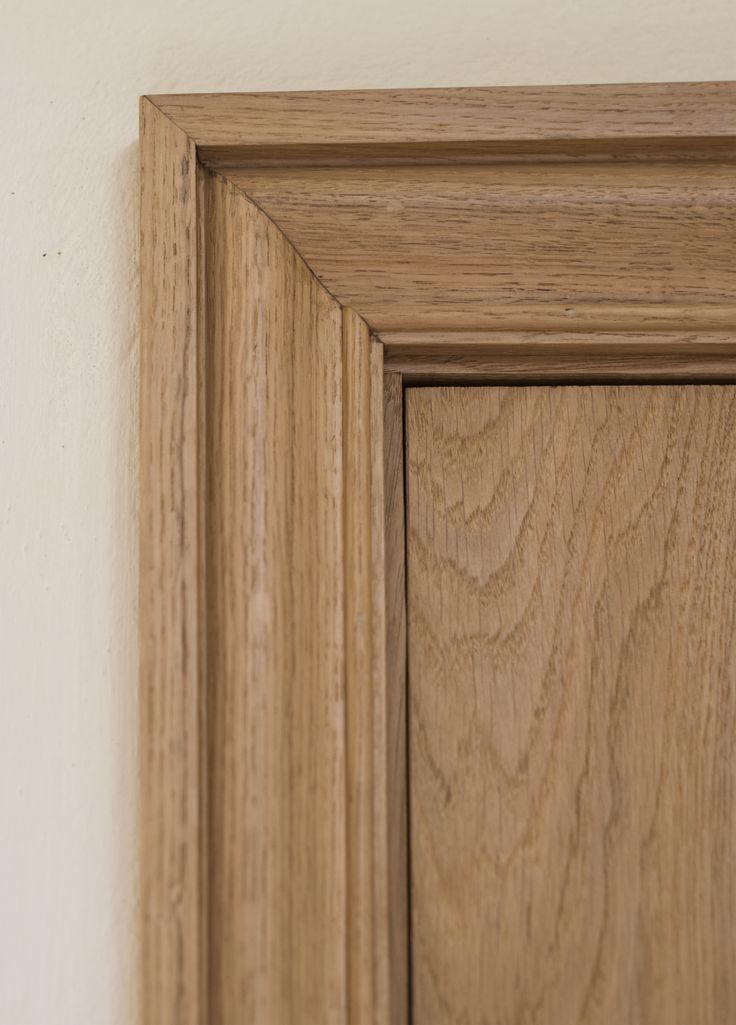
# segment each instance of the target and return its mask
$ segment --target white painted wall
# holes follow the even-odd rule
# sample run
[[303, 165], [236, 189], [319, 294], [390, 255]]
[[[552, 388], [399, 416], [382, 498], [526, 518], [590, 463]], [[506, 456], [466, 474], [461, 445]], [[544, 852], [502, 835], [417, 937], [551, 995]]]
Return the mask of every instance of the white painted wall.
[[137, 96], [148, 92], [612, 82], [736, 78], [736, 4], [729, 0], [196, 0], [25, 0], [0, 7], [0, 854], [0, 1025], [129, 1025], [135, 1016], [135, 826], [137, 243]]

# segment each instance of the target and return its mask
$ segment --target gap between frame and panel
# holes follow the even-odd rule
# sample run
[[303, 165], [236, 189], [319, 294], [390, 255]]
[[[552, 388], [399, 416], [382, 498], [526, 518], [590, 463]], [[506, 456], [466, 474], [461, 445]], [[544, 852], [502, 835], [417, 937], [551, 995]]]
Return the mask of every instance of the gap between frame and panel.
[[412, 1022], [411, 1006], [410, 854], [409, 825], [410, 786], [408, 752], [408, 673], [405, 480], [404, 381], [401, 374], [386, 370], [384, 365], [383, 380], [384, 554], [387, 687], [386, 704], [389, 811], [389, 850], [391, 906], [392, 910], [389, 939], [392, 959], [397, 966], [405, 966], [393, 976], [393, 1007], [397, 1009], [396, 1025]]

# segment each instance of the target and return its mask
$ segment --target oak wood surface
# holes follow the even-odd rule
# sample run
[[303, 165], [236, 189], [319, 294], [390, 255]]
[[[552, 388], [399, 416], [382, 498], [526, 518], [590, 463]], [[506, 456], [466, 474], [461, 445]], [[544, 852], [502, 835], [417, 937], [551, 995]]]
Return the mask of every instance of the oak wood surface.
[[385, 351], [384, 362], [387, 369], [402, 376], [408, 383], [427, 382], [438, 379], [523, 381], [593, 379], [736, 380], [736, 333], [730, 332], [669, 332], [643, 331], [613, 334], [609, 332], [459, 332], [382, 332], [381, 337]]
[[[407, 376], [548, 373], [555, 360], [568, 373], [730, 375], [733, 299], [734, 83], [668, 85], [173, 97], [142, 100], [141, 308], [141, 994], [144, 1025], [259, 1025], [342, 1021], [402, 1024], [407, 1014], [406, 831], [402, 587], [401, 391]], [[389, 371], [383, 420], [382, 371]]]
[[561, 1025], [726, 1025], [736, 1019], [736, 759], [736, 387], [674, 384], [662, 386], [410, 388], [407, 394], [413, 1006], [417, 1023]]
[[385, 370], [383, 357], [383, 425], [381, 451], [384, 467], [385, 492], [384, 497], [383, 554], [385, 585], [386, 653], [387, 674], [386, 687], [386, 738], [385, 755], [387, 764], [389, 872], [390, 904], [389, 938], [391, 962], [393, 966], [390, 1022], [394, 1025], [407, 1025], [409, 1009], [408, 781], [406, 730], [406, 627], [403, 384], [402, 376]]
[[352, 1023], [404, 1025], [408, 1019], [408, 899], [406, 845], [405, 652], [403, 570], [403, 470], [401, 381], [395, 377], [392, 400], [385, 404], [383, 346], [372, 339], [365, 324], [352, 310], [343, 309], [343, 445], [345, 478], [344, 497], [346, 699], [348, 910], [348, 1021]]
[[208, 159], [236, 151], [242, 161], [271, 149], [292, 154], [305, 147], [396, 145], [402, 149], [419, 144], [507, 142], [513, 146], [521, 142], [634, 139], [687, 140], [727, 138], [733, 136], [736, 87], [733, 82], [703, 82], [618, 85], [517, 87], [230, 94], [160, 95], [150, 99], [195, 141]]
[[402, 692], [387, 687], [384, 557], [383, 349], [357, 314], [343, 308], [326, 292], [275, 224], [225, 179], [200, 167], [193, 141], [148, 101], [142, 101], [141, 674], [141, 1020], [148, 1025], [242, 1025], [406, 1021], [408, 961], [396, 941], [406, 920], [406, 863], [393, 834], [405, 793], [391, 794], [388, 736]]
[[[347, 922], [345, 694], [345, 570], [342, 526], [345, 479], [342, 448], [342, 310], [327, 295], [277, 229], [227, 182], [212, 175], [207, 181], [208, 388], [207, 509], [208, 745], [209, 1023], [341, 1023], [347, 1021]], [[360, 485], [353, 481], [351, 493], [360, 501]]]
[[377, 733], [385, 729], [384, 718], [376, 719], [377, 704], [385, 693], [385, 652], [375, 644], [378, 609], [376, 602], [383, 587], [383, 562], [376, 548], [375, 517], [383, 514], [382, 501], [376, 501], [375, 487], [382, 487], [382, 475], [375, 464], [372, 431], [375, 387], [382, 388], [382, 364], [377, 375], [373, 373], [370, 332], [364, 322], [350, 310], [343, 310], [342, 344], [344, 367], [343, 391], [345, 598], [347, 801], [347, 847], [350, 902], [347, 909], [348, 937], [348, 1021], [371, 1023], [380, 1003], [385, 1018], [387, 1011], [389, 965], [373, 941], [388, 915], [388, 891], [384, 885], [382, 894], [376, 891], [376, 867], [380, 838], [376, 834], [373, 801], [385, 795], [385, 770], [375, 760]]
[[652, 308], [670, 319], [661, 329], [696, 329], [728, 305], [733, 329], [733, 299], [736, 288], [736, 181], [733, 164], [700, 162], [587, 164], [573, 163], [488, 166], [348, 168], [229, 171], [229, 177], [280, 226], [328, 290], [342, 303], [356, 309], [375, 331], [488, 328], [504, 309], [507, 317], [520, 316], [515, 304], [522, 304], [534, 319], [562, 309], [569, 325], [590, 329], [583, 312], [592, 306], [622, 330], [621, 321], [635, 313], [630, 329], [642, 331]]
[[206, 999], [205, 891], [202, 852], [204, 833], [204, 722], [203, 689], [206, 625], [202, 587], [202, 349], [198, 315], [200, 286], [197, 203], [200, 173], [193, 142], [147, 101], [141, 104], [141, 272], [144, 285], [141, 298], [140, 506], [139, 705], [141, 971], [140, 976], [141, 1014], [148, 1025], [201, 1025]]

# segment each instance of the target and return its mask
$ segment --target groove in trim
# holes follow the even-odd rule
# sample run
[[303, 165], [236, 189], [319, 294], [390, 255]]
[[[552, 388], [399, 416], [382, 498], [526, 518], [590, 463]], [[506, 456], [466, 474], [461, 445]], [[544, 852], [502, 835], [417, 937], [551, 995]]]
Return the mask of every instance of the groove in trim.
[[398, 310], [387, 305], [374, 312], [381, 322], [380, 336], [384, 341], [409, 337], [413, 339], [450, 336], [456, 334], [479, 335], [553, 333], [560, 336], [602, 334], [650, 337], [657, 332], [665, 336], [729, 332], [736, 338], [736, 305], [726, 303], [707, 303], [687, 305], [663, 303], [635, 303], [604, 302], [587, 304], [533, 303], [521, 302], [480, 307], [476, 304], [462, 303], [433, 310], [418, 306], [403, 306]]
[[267, 93], [172, 95], [155, 96], [150, 99], [203, 149], [220, 151], [239, 146], [251, 151], [268, 147], [303, 147], [312, 145], [359, 146], [458, 143], [562, 143], [572, 140], [675, 140], [732, 138], [736, 87], [733, 82], [700, 82], [696, 83], [668, 83], [391, 90], [277, 92]]
[[360, 167], [440, 166], [458, 164], [475, 165], [512, 163], [613, 162], [637, 162], [728, 161], [736, 159], [736, 144], [731, 136], [720, 138], [694, 136], [689, 138], [642, 139], [560, 139], [533, 141], [472, 143], [454, 142], [431, 144], [422, 143], [384, 144], [324, 144], [259, 146], [237, 145], [226, 147], [202, 146], [198, 152], [203, 163], [222, 173], [235, 170]]
[[530, 380], [559, 378], [574, 379], [653, 379], [736, 380], [736, 336], [735, 332], [717, 332], [599, 333], [594, 336], [571, 333], [532, 332], [388, 332], [380, 336], [385, 347], [384, 364], [387, 371], [402, 373], [408, 383], [441, 378]]

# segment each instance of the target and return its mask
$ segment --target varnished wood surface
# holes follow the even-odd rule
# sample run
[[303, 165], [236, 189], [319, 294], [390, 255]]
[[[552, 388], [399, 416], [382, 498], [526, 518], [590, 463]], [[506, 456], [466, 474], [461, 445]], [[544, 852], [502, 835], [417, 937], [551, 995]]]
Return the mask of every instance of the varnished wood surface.
[[729, 1025], [736, 1017], [736, 639], [736, 390], [733, 386], [658, 386], [416, 388], [407, 390], [408, 522], [413, 999], [415, 1021], [424, 1025]]
[[708, 304], [634, 303], [617, 302], [605, 303], [537, 303], [520, 301], [510, 304], [489, 305], [476, 308], [457, 308], [449, 324], [446, 308], [407, 307], [391, 316], [391, 328], [382, 330], [379, 337], [389, 346], [411, 343], [412, 339], [442, 335], [449, 354], [469, 336], [520, 334], [524, 335], [547, 334], [549, 343], [564, 342], [569, 334], [596, 336], [674, 335], [729, 334], [736, 329], [736, 305], [730, 299], [721, 303]]
[[[206, 173], [192, 180], [192, 216], [181, 228], [198, 235], [200, 248], [192, 253], [176, 222], [150, 244], [194, 257], [170, 283], [181, 292], [191, 280], [191, 307], [145, 289], [151, 342], [162, 340], [159, 318], [173, 317], [174, 345], [145, 353], [143, 397], [146, 489], [143, 553], [161, 561], [171, 580], [154, 579], [145, 561], [141, 600], [154, 618], [144, 620], [142, 809], [144, 882], [144, 1023], [366, 1025], [407, 1020], [407, 951], [395, 949], [406, 923], [406, 862], [394, 836], [406, 792], [391, 793], [396, 757], [388, 745], [402, 691], [388, 690], [384, 566], [383, 349], [360, 318], [328, 295], [276, 226], [223, 177]], [[192, 389], [184, 421], [166, 418], [182, 411], [170, 387]], [[149, 532], [156, 516], [170, 533], [171, 553]], [[175, 378], [176, 356], [190, 377]], [[191, 473], [188, 493], [178, 474]], [[183, 452], [181, 431], [193, 432]], [[165, 490], [158, 474], [169, 467]]]
[[150, 99], [197, 143], [208, 159], [221, 159], [235, 152], [241, 160], [267, 157], [270, 152], [287, 153], [293, 160], [298, 149], [314, 148], [395, 146], [404, 149], [429, 144], [435, 149], [445, 144], [509, 143], [513, 148], [520, 142], [563, 142], [570, 140], [650, 139], [691, 141], [733, 136], [736, 107], [736, 88], [732, 82], [518, 87], [229, 94], [161, 95]]
[[405, 1025], [408, 1020], [408, 900], [406, 838], [405, 656], [402, 415], [401, 380], [395, 377], [389, 403], [385, 404], [383, 346], [371, 337], [364, 322], [352, 310], [343, 309], [343, 407], [346, 719], [347, 881], [348, 1020], [351, 1025]]
[[407, 693], [404, 474], [403, 380], [401, 375], [387, 372], [383, 360], [383, 431], [381, 450], [384, 468], [384, 502], [383, 551], [385, 586], [386, 648], [386, 741], [385, 750], [387, 766], [389, 871], [390, 903], [389, 936], [391, 962], [393, 966], [391, 996], [391, 1025], [407, 1025], [409, 1008], [408, 786], [406, 697]]
[[[400, 524], [398, 378], [382, 422], [380, 369], [477, 376], [489, 355], [479, 334], [466, 354], [459, 332], [491, 333], [502, 349], [509, 332], [549, 332], [538, 352], [528, 338], [501, 359], [508, 374], [548, 366], [551, 347], [575, 374], [593, 366], [723, 372], [729, 342], [712, 351], [701, 343], [734, 330], [732, 213], [735, 87], [727, 82], [673, 85], [160, 98], [142, 101], [141, 612], [141, 989], [144, 1025], [214, 1025], [280, 1014], [279, 1024], [341, 1021], [351, 1006], [361, 1022], [404, 1022], [407, 993], [401, 778], [401, 573], [395, 543]], [[600, 334], [687, 339], [686, 350], [654, 346], [635, 354]], [[316, 249], [308, 267], [281, 226]], [[263, 191], [264, 211], [248, 197], [246, 185]], [[591, 333], [600, 345], [585, 353], [578, 342]], [[359, 416], [359, 428], [345, 418], [346, 405]], [[363, 908], [359, 922], [349, 920], [350, 906]]]
[[710, 318], [713, 307], [732, 306], [736, 285], [736, 165], [703, 162], [590, 164], [574, 163], [489, 166], [292, 169], [257, 172], [233, 169], [228, 176], [280, 226], [328, 290], [342, 303], [356, 309], [375, 331], [485, 329], [499, 319], [499, 310], [517, 319], [531, 309], [531, 330], [542, 326], [538, 320], [562, 309], [570, 327], [590, 328], [583, 311], [593, 307], [621, 329], [644, 330], [652, 307], [669, 320], [661, 330], [695, 330]]
[[391, 793], [396, 763], [387, 743], [404, 690], [389, 689], [386, 638], [384, 559], [383, 351], [358, 315], [342, 307], [323, 288], [278, 228], [223, 177], [202, 170], [192, 139], [145, 99], [142, 104], [141, 613], [141, 1021], [148, 1025], [240, 1025], [404, 1022], [407, 1014], [407, 948], [396, 950], [406, 930], [406, 860], [395, 843], [406, 792]]
[[382, 365], [377, 376], [373, 374], [370, 334], [364, 322], [351, 310], [343, 310], [342, 349], [344, 367], [342, 417], [344, 464], [345, 654], [347, 786], [347, 840], [349, 903], [347, 910], [348, 948], [348, 1022], [372, 1023], [379, 1003], [385, 1017], [389, 962], [377, 955], [374, 939], [382, 925], [385, 929], [388, 912], [388, 892], [377, 893], [375, 870], [380, 853], [373, 804], [385, 791], [385, 769], [374, 760], [379, 732], [385, 730], [384, 718], [376, 719], [376, 705], [385, 693], [385, 657], [383, 645], [378, 651], [375, 642], [377, 599], [383, 587], [383, 562], [376, 550], [375, 514], [382, 516], [382, 473], [375, 464], [372, 437], [375, 386], [381, 389]]
[[208, 819], [208, 881], [209, 999], [206, 1021], [215, 1025], [258, 1025], [269, 1022], [339, 1025], [347, 1020], [347, 916], [345, 694], [345, 566], [342, 540], [345, 476], [342, 447], [343, 332], [341, 308], [319, 285], [277, 229], [224, 180], [211, 176], [207, 181], [207, 401], [209, 410], [207, 459]]
[[202, 847], [204, 832], [204, 713], [203, 700], [205, 616], [202, 588], [202, 349], [197, 314], [200, 290], [197, 201], [200, 174], [193, 142], [148, 102], [141, 104], [141, 272], [144, 285], [141, 296], [140, 498], [139, 705], [141, 974], [140, 979], [141, 1017], [149, 1025], [201, 1025], [206, 998], [205, 898]]
[[736, 380], [736, 329], [731, 332], [669, 332], [643, 331], [614, 334], [610, 332], [463, 332], [383, 332], [381, 337], [385, 350], [385, 366], [411, 383], [456, 379], [464, 381], [483, 380], [527, 381], [558, 380]]

